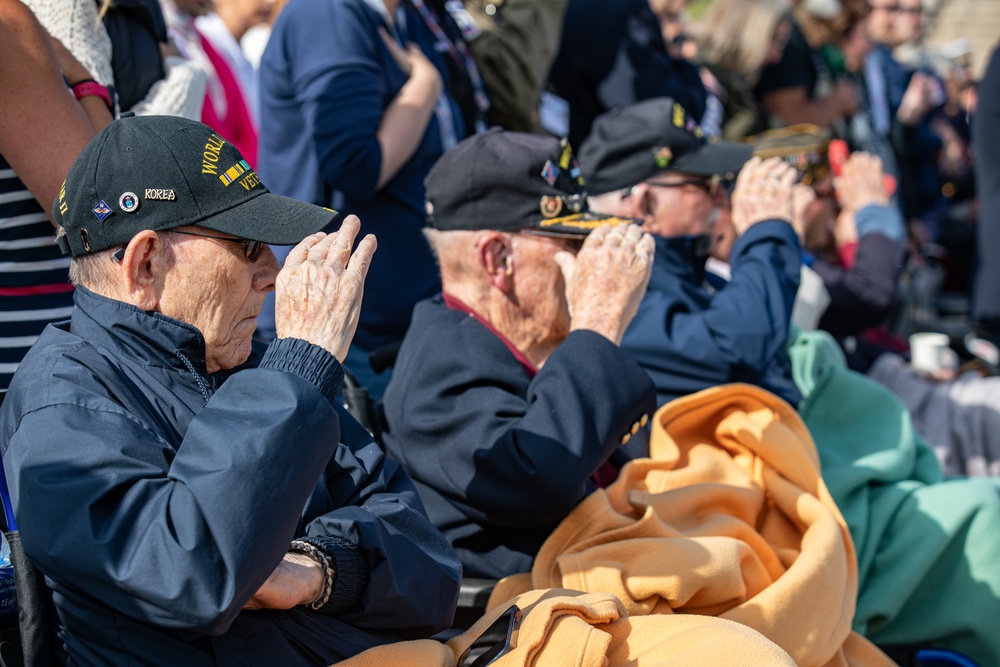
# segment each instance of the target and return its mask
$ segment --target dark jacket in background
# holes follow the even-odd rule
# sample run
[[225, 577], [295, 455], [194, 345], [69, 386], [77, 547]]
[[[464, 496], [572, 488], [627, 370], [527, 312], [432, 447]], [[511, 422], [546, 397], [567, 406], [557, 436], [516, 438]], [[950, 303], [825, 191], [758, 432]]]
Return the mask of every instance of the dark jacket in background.
[[659, 404], [723, 383], [742, 382], [760, 386], [796, 406], [802, 399], [792, 380], [790, 360], [785, 350], [796, 292], [800, 283], [801, 261], [797, 236], [788, 222], [773, 220], [755, 224], [735, 242], [731, 254], [732, 279], [728, 285], [714, 294], [706, 288], [704, 266], [710, 240], [703, 236], [657, 238], [652, 277], [638, 313], [626, 332], [621, 346], [647, 371], [656, 385]]
[[436, 49], [437, 40], [410, 3], [402, 3], [405, 25], [401, 39], [416, 44], [442, 75], [450, 118], [443, 134], [441, 119], [434, 113], [413, 155], [389, 182], [377, 189], [383, 159], [377, 136], [384, 112], [409, 78], [397, 65], [377, 32], [379, 26], [391, 32], [375, 3], [364, 0], [295, 0], [281, 10], [260, 66], [261, 132], [258, 171], [263, 181], [273, 192], [340, 211], [342, 215], [357, 214], [361, 221], [361, 237], [373, 232], [380, 243], [368, 273], [355, 346], [368, 351], [400, 341], [407, 330], [414, 304], [441, 291], [436, 263], [422, 234], [426, 222], [424, 178], [446, 149], [445, 133], [458, 142], [466, 136], [462, 111], [450, 96], [450, 77], [445, 54]]
[[994, 50], [978, 89], [979, 98], [972, 128], [973, 150], [976, 157], [975, 170], [976, 188], [979, 198], [979, 220], [977, 230], [977, 261], [972, 304], [972, 319], [985, 327], [996, 342], [1000, 342], [1000, 262], [997, 255], [1000, 250], [1000, 46]]
[[889, 206], [867, 206], [859, 211], [856, 215], [859, 238], [853, 266], [849, 267], [817, 259], [810, 265], [822, 279], [830, 297], [830, 302], [819, 323], [820, 328], [839, 338], [858, 334], [869, 328], [887, 323], [897, 303], [899, 292], [899, 280], [905, 266], [906, 252], [903, 222], [897, 209]]
[[145, 98], [152, 85], [164, 78], [165, 74], [160, 44], [167, 41], [166, 23], [158, 0], [115, 0], [102, 20], [112, 43], [112, 66], [120, 111], [126, 112]]
[[[451, 624], [461, 569], [453, 551], [426, 518], [412, 483], [335, 400], [344, 373], [333, 355], [302, 340], [282, 339], [238, 370], [206, 373], [204, 340], [193, 326], [79, 289], [72, 321], [48, 328], [22, 363], [0, 412], [0, 437], [6, 474], [25, 552], [45, 575], [58, 621], [62, 660], [77, 665], [329, 665], [378, 644], [432, 633]], [[321, 610], [241, 611], [287, 552], [291, 539], [309, 537], [335, 560], [336, 578], [330, 602]]]
[[588, 478], [634, 434], [645, 436], [639, 426], [655, 407], [653, 387], [648, 377], [622, 350], [596, 332], [573, 331], [533, 377], [497, 335], [467, 313], [446, 306], [439, 297], [418, 304], [383, 401], [387, 432], [383, 435], [387, 453], [402, 464], [414, 481], [433, 523], [445, 533], [463, 561], [465, 575], [495, 578], [529, 571], [539, 548], [555, 527], [595, 487]]
[[570, 0], [566, 12], [560, 49], [550, 73], [550, 81], [555, 93], [567, 101], [570, 107], [570, 142], [577, 148], [589, 133], [594, 119], [608, 110], [651, 98], [672, 97], [699, 123], [705, 111], [707, 95], [696, 67], [687, 61], [673, 59], [668, 54], [658, 19], [649, 7], [648, 0]]

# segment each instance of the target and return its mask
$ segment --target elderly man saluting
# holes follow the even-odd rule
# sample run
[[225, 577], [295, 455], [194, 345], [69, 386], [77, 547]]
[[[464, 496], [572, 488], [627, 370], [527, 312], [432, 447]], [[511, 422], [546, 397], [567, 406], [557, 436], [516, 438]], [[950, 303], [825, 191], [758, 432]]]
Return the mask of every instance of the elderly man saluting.
[[617, 474], [605, 464], [612, 456], [617, 464], [628, 458], [619, 449], [644, 427], [655, 404], [651, 379], [617, 346], [647, 287], [655, 244], [631, 220], [588, 214], [583, 180], [567, 142], [524, 134], [493, 131], [466, 140], [441, 158], [426, 180], [429, 217], [427, 236], [439, 262], [444, 294], [418, 304], [383, 401], [387, 450], [412, 476], [432, 520], [453, 543], [469, 576], [499, 577], [529, 570], [539, 547], [554, 528], [606, 473]]
[[[335, 401], [343, 376], [341, 363], [356, 328], [364, 281], [376, 242], [368, 236], [351, 252], [360, 222], [349, 216], [335, 235], [314, 234], [336, 218], [335, 212], [270, 194], [234, 147], [200, 123], [169, 117], [126, 117], [110, 125], [80, 153], [55, 204], [55, 216], [65, 232], [60, 245], [72, 256], [71, 275], [78, 286], [72, 320], [47, 329], [18, 370], [0, 415], [0, 446], [26, 553], [44, 574], [57, 616], [60, 662], [75, 664], [237, 664], [326, 665], [395, 639], [431, 633], [452, 621], [460, 566], [451, 549], [426, 518], [412, 484]], [[266, 292], [276, 287], [278, 340], [261, 356], [251, 349], [251, 336]], [[267, 245], [299, 243], [282, 271]]]

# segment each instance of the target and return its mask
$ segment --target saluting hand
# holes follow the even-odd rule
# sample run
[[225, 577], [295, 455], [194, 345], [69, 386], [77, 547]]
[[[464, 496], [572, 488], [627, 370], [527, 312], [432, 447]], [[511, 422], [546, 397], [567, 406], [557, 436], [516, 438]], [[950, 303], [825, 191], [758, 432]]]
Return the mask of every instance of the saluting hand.
[[357, 328], [362, 300], [364, 283], [376, 246], [375, 236], [367, 235], [352, 254], [353, 243], [360, 229], [360, 220], [352, 214], [345, 219], [339, 231], [331, 234], [317, 233], [306, 238], [291, 251], [276, 279], [275, 318], [278, 338], [298, 338], [321, 346], [343, 363]]
[[571, 330], [588, 329], [600, 334], [619, 345], [625, 330], [637, 312], [650, 278], [655, 250], [655, 244], [651, 235], [642, 231], [637, 224], [613, 226], [604, 225], [590, 233], [576, 257], [566, 251], [555, 254], [555, 259], [562, 269], [571, 316]]

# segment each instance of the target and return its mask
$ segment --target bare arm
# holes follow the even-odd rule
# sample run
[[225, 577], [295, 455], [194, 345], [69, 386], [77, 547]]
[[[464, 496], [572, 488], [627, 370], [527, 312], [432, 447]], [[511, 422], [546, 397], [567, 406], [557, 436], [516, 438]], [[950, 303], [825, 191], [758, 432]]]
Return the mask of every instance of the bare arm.
[[409, 75], [409, 79], [385, 111], [377, 133], [377, 139], [383, 155], [377, 189], [381, 189], [393, 178], [412, 156], [419, 145], [443, 90], [443, 85], [440, 75], [434, 66], [415, 45], [411, 44], [405, 51], [394, 42], [384, 30], [379, 30], [384, 42], [402, 70]]
[[47, 34], [31, 12], [17, 0], [0, 0], [0, 119], [0, 151], [44, 209], [49, 211], [74, 160], [85, 145], [96, 133], [83, 108], [68, 91], [61, 75], [54, 50]]
[[857, 102], [849, 83], [841, 81], [827, 97], [818, 100], [810, 99], [805, 87], [782, 88], [768, 92], [763, 95], [763, 101], [769, 113], [779, 118], [787, 124], [810, 123], [828, 128], [837, 118], [853, 115], [857, 108]]

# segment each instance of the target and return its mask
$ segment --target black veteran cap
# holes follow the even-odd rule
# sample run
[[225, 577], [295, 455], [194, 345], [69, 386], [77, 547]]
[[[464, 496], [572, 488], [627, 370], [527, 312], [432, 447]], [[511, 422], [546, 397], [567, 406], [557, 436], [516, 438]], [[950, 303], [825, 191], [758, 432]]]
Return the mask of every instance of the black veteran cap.
[[337, 212], [270, 193], [236, 148], [204, 124], [177, 117], [127, 115], [109, 125], [86, 146], [75, 161], [54, 204], [53, 216], [67, 234], [58, 241], [64, 254], [78, 256], [126, 244], [141, 230], [166, 230], [182, 226], [194, 225], [247, 239], [278, 245], [294, 244], [337, 219]]
[[580, 148], [580, 164], [594, 194], [601, 194], [633, 186], [663, 171], [671, 170], [698, 175], [734, 175], [752, 155], [752, 148], [738, 144], [706, 141], [700, 128], [681, 106], [669, 98], [657, 98], [607, 112], [596, 119], [590, 134]]
[[591, 213], [588, 208], [586, 188], [579, 167], [567, 140], [495, 129], [466, 139], [442, 156], [425, 179], [429, 227], [441, 230], [510, 230], [537, 228], [553, 232], [585, 235], [601, 224], [630, 223], [634, 220]]

